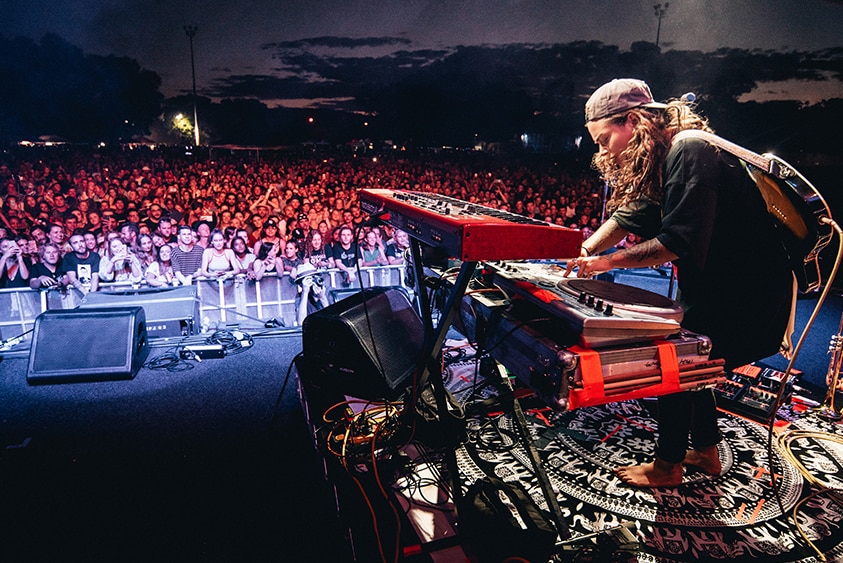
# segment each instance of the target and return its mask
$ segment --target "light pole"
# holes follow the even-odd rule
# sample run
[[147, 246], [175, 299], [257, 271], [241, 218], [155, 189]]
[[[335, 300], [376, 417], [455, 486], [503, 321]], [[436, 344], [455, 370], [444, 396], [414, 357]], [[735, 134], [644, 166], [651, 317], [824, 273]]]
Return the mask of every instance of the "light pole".
[[197, 105], [196, 86], [193, 39], [199, 27], [192, 25], [185, 25], [184, 30], [189, 39], [190, 47], [191, 66], [192, 78], [192, 89], [194, 118], [194, 131], [195, 145], [200, 146], [200, 137], [198, 120]]
[[658, 3], [653, 6], [655, 16], [658, 18], [658, 22], [656, 42], [656, 46], [658, 47], [660, 42], [660, 32], [662, 20], [665, 16], [667, 10], [669, 6], [669, 2], [665, 2], [664, 4]]

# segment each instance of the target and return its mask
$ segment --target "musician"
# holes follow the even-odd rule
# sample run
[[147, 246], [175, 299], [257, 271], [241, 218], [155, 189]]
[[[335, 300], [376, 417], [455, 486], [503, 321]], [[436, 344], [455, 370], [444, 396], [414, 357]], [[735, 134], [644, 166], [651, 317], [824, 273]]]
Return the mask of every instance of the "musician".
[[[581, 257], [568, 262], [568, 274], [576, 267], [578, 277], [589, 277], [612, 269], [649, 267], [672, 261], [678, 269], [679, 300], [684, 310], [683, 327], [712, 338], [711, 358], [724, 358], [727, 370], [777, 353], [788, 323], [794, 284], [787, 258], [757, 187], [737, 159], [701, 140], [690, 138], [672, 142], [675, 135], [684, 128], [710, 130], [706, 120], [695, 112], [691, 103], [679, 100], [656, 104], [645, 81], [621, 78], [603, 85], [592, 94], [585, 107], [586, 127], [599, 149], [592, 161], [613, 190], [607, 206], [613, 215], [583, 243]], [[721, 439], [712, 389], [661, 396], [658, 401], [659, 433], [655, 459], [647, 464], [616, 468], [615, 473], [627, 484], [646, 487], [676, 487], [682, 482], [684, 464], [715, 476], [722, 471], [717, 447]], [[604, 255], [599, 254], [620, 242], [629, 232], [641, 236], [642, 243]]]

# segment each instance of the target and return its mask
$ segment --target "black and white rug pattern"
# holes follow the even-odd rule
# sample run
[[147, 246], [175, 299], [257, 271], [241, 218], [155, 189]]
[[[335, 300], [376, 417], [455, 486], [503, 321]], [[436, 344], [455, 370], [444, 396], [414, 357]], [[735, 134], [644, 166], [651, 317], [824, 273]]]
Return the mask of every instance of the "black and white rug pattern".
[[[718, 448], [724, 472], [715, 477], [688, 469], [680, 488], [640, 489], [626, 485], [612, 473], [615, 467], [649, 461], [653, 457], [657, 425], [648, 401], [630, 401], [560, 413], [542, 407], [526, 411], [530, 431], [573, 537], [634, 521], [641, 547], [636, 561], [819, 561], [798, 533], [791, 517], [796, 504], [815, 490], [773, 445], [773, 463], [779, 479], [779, 500], [771, 486], [767, 427], [725, 414], [719, 421], [725, 439]], [[469, 440], [457, 453], [464, 484], [491, 473], [505, 480], [519, 480], [543, 508], [547, 506], [511, 416], [505, 413], [485, 420], [469, 420]], [[828, 495], [819, 495], [803, 503], [797, 512], [799, 525], [830, 561], [843, 561], [843, 507]], [[798, 440], [790, 447], [805, 467], [827, 487], [843, 487], [843, 453], [837, 444], [808, 438]], [[836, 425], [811, 417], [792, 420], [792, 427], [811, 428], [819, 433], [841, 431]]]

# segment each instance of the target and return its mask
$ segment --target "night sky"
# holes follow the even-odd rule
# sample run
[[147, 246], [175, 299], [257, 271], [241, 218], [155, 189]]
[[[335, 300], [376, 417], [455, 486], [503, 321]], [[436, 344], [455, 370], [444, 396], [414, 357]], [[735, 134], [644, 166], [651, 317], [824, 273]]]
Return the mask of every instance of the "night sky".
[[[254, 97], [270, 105], [307, 106], [314, 102], [295, 98], [295, 94], [270, 96], [260, 84], [291, 76], [309, 78], [302, 56], [369, 57], [412, 56], [432, 59], [459, 45], [542, 44], [594, 40], [626, 50], [635, 41], [655, 42], [658, 22], [652, 0], [308, 0], [201, 1], [139, 0], [0, 0], [0, 33], [7, 38], [26, 36], [38, 41], [46, 33], [54, 33], [91, 54], [128, 56], [162, 76], [162, 93], [171, 96], [191, 90], [189, 41], [182, 26], [189, 24], [199, 27], [194, 39], [197, 87], [200, 93], [215, 99], [227, 97]], [[843, 46], [843, 0], [672, 0], [661, 23], [660, 45], [662, 49], [711, 51], [721, 48], [815, 51]], [[843, 98], [843, 82], [835, 76], [829, 82], [810, 84], [809, 94], [795, 82], [760, 85], [758, 98]], [[286, 64], [288, 54], [298, 57], [295, 65]]]

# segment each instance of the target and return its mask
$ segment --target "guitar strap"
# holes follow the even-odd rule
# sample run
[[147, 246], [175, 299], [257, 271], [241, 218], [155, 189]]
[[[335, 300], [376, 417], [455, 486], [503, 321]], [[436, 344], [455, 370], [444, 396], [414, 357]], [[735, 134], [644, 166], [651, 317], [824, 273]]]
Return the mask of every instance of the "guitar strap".
[[[775, 163], [771, 160], [746, 149], [712, 133], [706, 131], [694, 129], [687, 129], [679, 132], [672, 138], [672, 145], [684, 139], [693, 138], [701, 139], [739, 158], [743, 164], [748, 163], [760, 169], [772, 174], [774, 173]], [[793, 273], [792, 298], [789, 319], [780, 346], [780, 354], [790, 361], [794, 347], [793, 336], [795, 332], [795, 321], [796, 305], [799, 287], [795, 273]]]
[[734, 155], [743, 161], [748, 163], [770, 174], [775, 174], [775, 165], [772, 160], [753, 152], [727, 140], [712, 133], [706, 131], [694, 129], [687, 129], [679, 132], [673, 137], [672, 143], [674, 144], [681, 140], [689, 138], [697, 138], [708, 142], [713, 145]]

